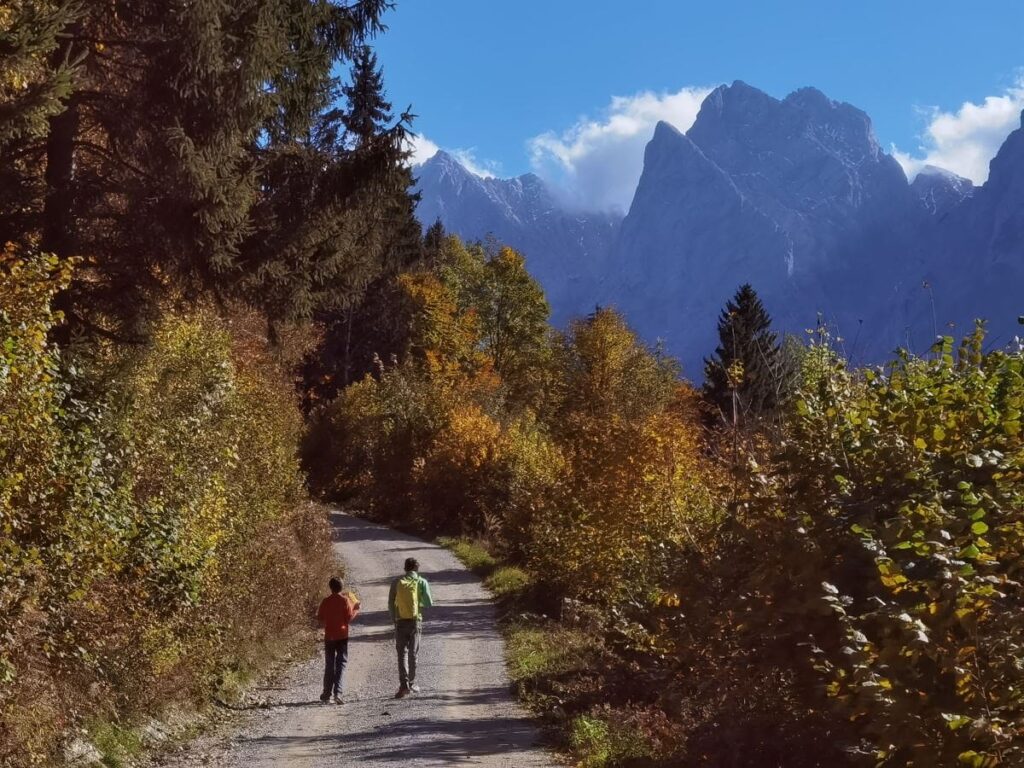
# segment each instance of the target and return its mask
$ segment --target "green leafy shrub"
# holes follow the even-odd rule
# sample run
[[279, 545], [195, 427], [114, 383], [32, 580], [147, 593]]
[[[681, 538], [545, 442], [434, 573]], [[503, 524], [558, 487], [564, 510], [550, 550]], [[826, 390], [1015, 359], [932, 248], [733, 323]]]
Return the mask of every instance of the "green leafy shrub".
[[812, 556], [800, 577], [816, 594], [836, 627], [814, 649], [815, 664], [828, 681], [828, 693], [872, 747], [876, 763], [899, 765], [974, 764], [975, 758], [1009, 764], [1024, 759], [1024, 747], [1014, 735], [1024, 715], [1024, 702], [1019, 693], [1024, 647], [1024, 592], [1020, 583], [1024, 553], [1024, 470], [1021, 417], [1024, 401], [1024, 358], [1019, 352], [983, 354], [980, 328], [954, 355], [952, 338], [941, 339], [928, 360], [903, 355], [885, 371], [851, 375], [838, 362], [809, 382], [798, 401], [786, 447], [785, 470], [793, 485], [793, 513], [803, 526]]
[[661, 759], [666, 756], [659, 753], [658, 745], [654, 732], [645, 732], [643, 713], [627, 710], [614, 710], [606, 707], [589, 714], [578, 715], [571, 720], [568, 731], [568, 744], [579, 765], [585, 768], [601, 768], [666, 765]]
[[[1024, 394], [1024, 360], [1018, 350], [983, 353], [980, 330], [955, 352], [952, 339], [941, 339], [927, 359], [903, 354], [883, 369], [852, 371], [822, 343], [805, 354], [803, 379], [774, 457], [749, 453], [732, 520], [715, 539], [722, 560], [683, 570], [679, 582], [682, 607], [667, 623], [683, 668], [702, 668], [713, 683], [682, 685], [693, 700], [705, 693], [719, 720], [741, 724], [743, 733], [755, 737], [736, 753], [759, 765], [785, 745], [801, 764], [901, 765], [1014, 764], [1020, 760], [1020, 666], [1024, 653], [1020, 576], [1024, 542], [1024, 480], [1019, 422]], [[698, 738], [695, 754], [717, 754], [723, 747], [709, 727]], [[770, 688], [752, 685], [753, 678], [773, 680]]]
[[612, 750], [610, 730], [607, 723], [602, 720], [585, 715], [580, 715], [572, 720], [569, 730], [569, 743], [572, 750], [579, 759], [579, 765], [585, 768], [605, 768], [609, 763], [612, 757]]
[[98, 345], [64, 360], [47, 336], [58, 317], [50, 309], [51, 296], [67, 282], [68, 268], [49, 258], [7, 250], [0, 266], [0, 463], [10, 470], [0, 480], [0, 675], [0, 762], [40, 761], [60, 745], [57, 735], [84, 717], [153, 710], [169, 700], [211, 692], [224, 665], [255, 664], [269, 642], [301, 632], [324, 573], [331, 565], [329, 537], [324, 513], [304, 501], [296, 455], [301, 423], [294, 391], [266, 344], [252, 341], [258, 322], [242, 314], [227, 320], [211, 312], [167, 313], [147, 344], [131, 350]]

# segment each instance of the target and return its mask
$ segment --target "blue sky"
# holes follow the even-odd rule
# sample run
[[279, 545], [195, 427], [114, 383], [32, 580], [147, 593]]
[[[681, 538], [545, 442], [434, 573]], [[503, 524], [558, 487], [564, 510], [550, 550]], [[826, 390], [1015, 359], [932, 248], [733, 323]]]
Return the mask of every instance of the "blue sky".
[[1024, 3], [1019, 0], [885, 0], [725, 0], [698, 3], [664, 0], [637, 0], [633, 3], [575, 0], [400, 0], [385, 20], [391, 29], [376, 42], [391, 98], [397, 109], [412, 104], [423, 154], [438, 146], [458, 153], [480, 171], [505, 176], [535, 170], [577, 191], [582, 203], [605, 206], [622, 201], [638, 170], [638, 156], [655, 119], [666, 117], [686, 123], [708, 87], [740, 78], [778, 97], [804, 85], [814, 85], [833, 98], [854, 104], [871, 114], [879, 140], [886, 149], [897, 148], [910, 174], [926, 159], [983, 182], [990, 155], [1013, 126], [1024, 103], [1021, 75], [1024, 62]]

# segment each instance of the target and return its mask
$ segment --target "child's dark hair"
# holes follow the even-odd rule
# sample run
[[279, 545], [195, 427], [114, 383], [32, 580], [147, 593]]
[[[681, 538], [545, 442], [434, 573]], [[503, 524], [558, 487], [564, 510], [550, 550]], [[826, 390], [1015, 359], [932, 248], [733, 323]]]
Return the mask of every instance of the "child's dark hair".
[[414, 558], [411, 557], [406, 559], [404, 564], [404, 568], [406, 572], [419, 571], [419, 565], [418, 561]]
[[342, 588], [342, 581], [337, 577], [332, 577], [329, 581], [329, 587], [332, 593], [337, 594], [341, 592]]

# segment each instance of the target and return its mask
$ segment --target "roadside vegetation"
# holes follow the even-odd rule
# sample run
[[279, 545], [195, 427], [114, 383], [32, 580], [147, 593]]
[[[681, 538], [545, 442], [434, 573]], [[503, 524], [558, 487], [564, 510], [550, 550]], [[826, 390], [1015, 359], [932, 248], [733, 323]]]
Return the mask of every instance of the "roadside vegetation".
[[1024, 544], [1024, 353], [1019, 346], [987, 351], [982, 328], [962, 339], [941, 338], [923, 358], [900, 353], [881, 367], [851, 369], [823, 327], [803, 339], [778, 339], [753, 287], [742, 286], [724, 308], [699, 390], [661, 349], [646, 346], [613, 308], [600, 308], [557, 332], [522, 255], [497, 243], [468, 244], [416, 222], [408, 161], [409, 114], [393, 114], [370, 42], [381, 31], [385, 0], [90, 3], [13, 0], [0, 6], [0, 566], [0, 766], [53, 765], [84, 735], [115, 766], [141, 749], [136, 726], [169, 706], [232, 696], [307, 625], [312, 601], [332, 563], [325, 513], [307, 499], [355, 500], [375, 518], [449, 542], [503, 602], [512, 676], [520, 696], [551, 724], [564, 750], [583, 766], [992, 766], [1024, 763], [1022, 559]]
[[355, 497], [378, 519], [442, 538], [490, 587], [502, 605], [511, 674], [520, 697], [553, 725], [563, 748], [582, 766], [1000, 765], [1020, 760], [1021, 566], [1023, 534], [1020, 412], [1024, 406], [1024, 356], [1017, 348], [985, 352], [981, 328], [962, 342], [944, 338], [922, 359], [902, 353], [885, 366], [850, 370], [823, 327], [804, 340], [778, 339], [753, 289], [744, 285], [721, 313], [721, 346], [710, 356], [701, 391], [687, 383], [672, 360], [642, 344], [613, 309], [600, 309], [558, 333], [547, 326], [545, 299], [514, 250], [436, 236], [425, 260], [393, 282], [397, 351], [314, 413], [305, 456], [326, 495]]
[[89, 721], [98, 748], [131, 743], [128, 713], [157, 713], [166, 702], [201, 699], [206, 692], [224, 690], [226, 676], [260, 668], [262, 655], [287, 648], [307, 629], [310, 607], [332, 562], [325, 514], [305, 498], [295, 450], [302, 428], [296, 395], [267, 344], [255, 333], [260, 323], [242, 313], [227, 321], [208, 310], [165, 314], [146, 344], [127, 349], [99, 342], [76, 356], [73, 370], [46, 339], [60, 318], [49, 309], [53, 293], [65, 287], [73, 272], [52, 258], [28, 257], [8, 251], [0, 261], [0, 292], [6, 298], [0, 320], [2, 391], [0, 457], [6, 470], [0, 486], [0, 522], [3, 526], [3, 635], [0, 644], [3, 738], [11, 761], [17, 753], [45, 756], [61, 735], [81, 719]]
[[311, 609], [334, 563], [325, 509], [310, 502], [299, 460], [304, 403], [313, 399], [314, 377], [307, 360], [325, 358], [330, 331], [400, 259], [415, 258], [421, 243], [405, 164], [406, 116], [392, 117], [369, 40], [380, 31], [385, 2], [87, 3], [14, 0], [0, 4], [0, 505], [0, 766], [58, 765], [73, 754], [125, 766], [140, 754], [156, 717], [239, 696], [250, 681], [311, 636]]

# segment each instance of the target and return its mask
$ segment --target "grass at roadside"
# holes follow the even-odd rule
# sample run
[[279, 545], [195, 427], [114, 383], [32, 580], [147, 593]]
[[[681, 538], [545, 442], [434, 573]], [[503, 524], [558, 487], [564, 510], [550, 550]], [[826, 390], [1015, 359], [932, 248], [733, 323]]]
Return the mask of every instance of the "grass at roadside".
[[[584, 631], [570, 628], [553, 621], [539, 622], [535, 619], [513, 619], [504, 624], [509, 670], [510, 676], [520, 691], [533, 693], [548, 690], [552, 681], [585, 670], [588, 665], [588, 651], [596, 642]], [[531, 700], [541, 703], [537, 696], [530, 696]]]
[[498, 566], [498, 561], [488, 550], [483, 542], [475, 539], [448, 537], [442, 537], [437, 540], [440, 545], [452, 551], [455, 556], [470, 570], [483, 578], [488, 578]]
[[103, 764], [109, 768], [120, 768], [130, 765], [144, 753], [145, 744], [140, 732], [136, 729], [113, 723], [99, 721], [87, 729], [90, 735], [92, 743], [101, 755]]
[[522, 568], [503, 564], [489, 551], [485, 542], [475, 539], [448, 537], [442, 537], [437, 540], [440, 545], [448, 549], [470, 570], [484, 580], [485, 587], [499, 600], [513, 600], [524, 595], [533, 583], [529, 574]]
[[505, 638], [508, 670], [516, 697], [547, 725], [555, 743], [582, 768], [612, 768], [616, 766], [671, 764], [658, 761], [661, 750], [648, 713], [638, 708], [609, 705], [608, 681], [623, 674], [623, 662], [607, 648], [601, 627], [590, 624], [574, 624], [537, 613], [534, 605], [537, 587], [534, 575], [517, 566], [505, 564], [490, 552], [485, 541], [462, 538], [439, 538], [438, 543], [452, 551], [461, 562], [480, 577], [498, 602], [500, 613], [499, 626]]

